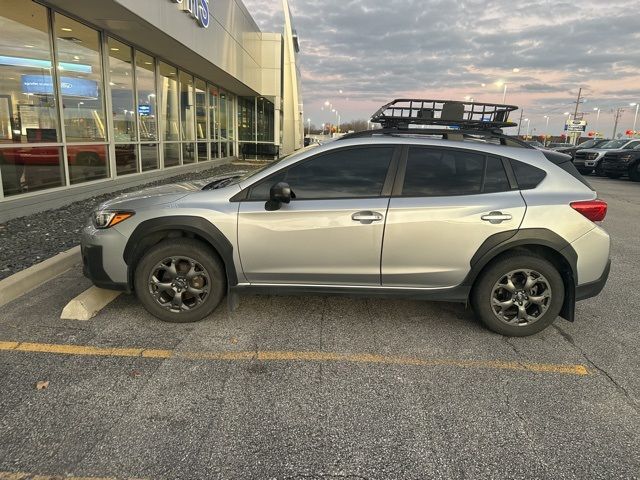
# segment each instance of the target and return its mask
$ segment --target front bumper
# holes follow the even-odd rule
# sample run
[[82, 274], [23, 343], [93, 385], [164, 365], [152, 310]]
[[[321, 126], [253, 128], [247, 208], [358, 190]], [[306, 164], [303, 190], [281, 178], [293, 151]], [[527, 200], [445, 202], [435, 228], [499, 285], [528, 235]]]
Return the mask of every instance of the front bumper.
[[105, 230], [99, 230], [90, 225], [82, 231], [81, 246], [81, 251], [83, 263], [83, 273], [88, 278], [98, 287], [108, 289], [130, 291], [128, 276], [128, 267], [123, 258], [123, 252], [126, 245], [127, 239], [113, 227]]
[[99, 245], [81, 245], [81, 252], [83, 263], [83, 274], [92, 281], [95, 286], [106, 289], [125, 291], [129, 290], [127, 283], [119, 283], [112, 280], [104, 269], [103, 256], [103, 247]]

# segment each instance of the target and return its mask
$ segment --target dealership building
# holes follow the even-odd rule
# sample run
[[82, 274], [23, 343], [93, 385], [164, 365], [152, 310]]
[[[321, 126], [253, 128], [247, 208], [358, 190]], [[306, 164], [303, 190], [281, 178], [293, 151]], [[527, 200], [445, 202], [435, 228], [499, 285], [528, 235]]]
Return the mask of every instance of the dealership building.
[[304, 132], [299, 70], [297, 65], [298, 43], [287, 1], [283, 0], [284, 28], [282, 33], [262, 33], [241, 0], [0, 0], [0, 221], [58, 206], [77, 200], [179, 174], [206, 169], [239, 156], [285, 155], [302, 147]]

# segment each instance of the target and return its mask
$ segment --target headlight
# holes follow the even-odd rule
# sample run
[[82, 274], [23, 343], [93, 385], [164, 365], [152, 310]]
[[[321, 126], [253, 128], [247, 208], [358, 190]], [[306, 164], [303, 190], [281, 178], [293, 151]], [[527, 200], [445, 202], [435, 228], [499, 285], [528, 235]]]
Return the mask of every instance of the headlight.
[[594, 160], [598, 158], [598, 154], [596, 153], [590, 153], [587, 155], [587, 159], [590, 160]]
[[620, 157], [620, 161], [621, 160], [624, 162], [629, 162], [631, 160], [632, 156], [633, 155], [628, 154]]
[[120, 223], [134, 215], [134, 212], [128, 211], [97, 211], [93, 213], [92, 218], [94, 226], [99, 229], [104, 229], [109, 228]]

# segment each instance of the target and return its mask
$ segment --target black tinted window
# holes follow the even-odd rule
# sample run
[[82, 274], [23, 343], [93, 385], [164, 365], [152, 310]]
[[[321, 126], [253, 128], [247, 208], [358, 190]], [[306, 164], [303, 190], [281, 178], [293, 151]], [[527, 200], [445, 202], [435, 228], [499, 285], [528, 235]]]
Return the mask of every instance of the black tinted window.
[[509, 191], [511, 188], [501, 159], [494, 157], [488, 157], [487, 161], [483, 192], [484, 193], [492, 193], [496, 192]]
[[377, 196], [381, 194], [393, 153], [395, 147], [368, 147], [347, 149], [321, 155], [312, 159], [293, 166], [286, 171], [268, 179], [253, 187], [249, 195], [249, 199], [256, 200], [268, 199], [270, 187], [279, 181], [284, 181], [289, 184], [297, 200], [312, 199], [341, 198], [352, 198]]
[[512, 167], [514, 171], [518, 185], [520, 189], [531, 189], [536, 187], [546, 176], [546, 172], [530, 165], [517, 161], [511, 160]]
[[485, 156], [467, 152], [460, 151], [423, 148], [410, 148], [408, 156], [404, 184], [402, 192], [402, 196], [443, 196], [477, 194], [481, 192]]

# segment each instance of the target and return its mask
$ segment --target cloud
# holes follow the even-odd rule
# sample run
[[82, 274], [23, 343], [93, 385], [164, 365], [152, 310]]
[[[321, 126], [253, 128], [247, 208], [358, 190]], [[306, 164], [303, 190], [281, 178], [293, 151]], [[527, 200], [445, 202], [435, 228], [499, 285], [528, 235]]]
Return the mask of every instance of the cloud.
[[[367, 118], [381, 102], [413, 94], [425, 98], [462, 98], [469, 94], [479, 101], [496, 102], [502, 99], [502, 89], [495, 84], [499, 79], [508, 84], [508, 102], [522, 105], [529, 115], [545, 115], [570, 109], [579, 87], [583, 87], [591, 106], [600, 101], [607, 109], [636, 98], [640, 81], [640, 51], [637, 47], [640, 36], [636, 16], [630, 13], [640, 11], [640, 0], [609, 0], [604, 10], [600, 0], [381, 0], [290, 0], [294, 22], [301, 41], [300, 63], [303, 74], [303, 88], [306, 114], [319, 123], [329, 120], [328, 112], [321, 110], [324, 100], [331, 100], [343, 114], [343, 118]], [[279, 30], [283, 27], [280, 2], [243, 0], [263, 31]], [[563, 120], [559, 116], [552, 124], [560, 125]]]

